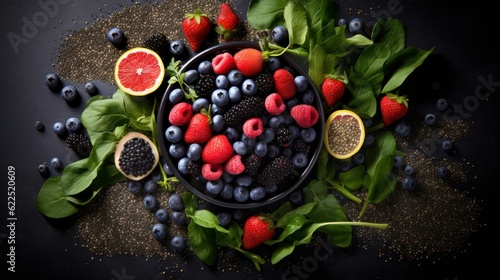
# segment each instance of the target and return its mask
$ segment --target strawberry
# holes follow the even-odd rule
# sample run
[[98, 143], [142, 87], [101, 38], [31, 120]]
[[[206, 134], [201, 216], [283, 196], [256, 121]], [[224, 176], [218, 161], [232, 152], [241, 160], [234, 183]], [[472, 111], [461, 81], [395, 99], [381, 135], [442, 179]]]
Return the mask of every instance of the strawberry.
[[168, 118], [171, 125], [179, 126], [183, 126], [189, 122], [193, 115], [192, 105], [186, 102], [182, 102], [175, 104], [170, 111], [169, 114]]
[[185, 142], [189, 144], [192, 143], [196, 143], [200, 144], [205, 143], [212, 137], [211, 120], [209, 115], [205, 109], [202, 109], [202, 111], [193, 115], [189, 122], [188, 126], [185, 132], [184, 137]]
[[189, 44], [192, 51], [197, 52], [201, 46], [204, 42], [211, 30], [211, 24], [210, 20], [207, 15], [200, 12], [199, 8], [197, 8], [194, 13], [190, 13], [185, 15], [182, 23], [182, 29]]
[[319, 113], [315, 107], [311, 105], [305, 104], [300, 104], [293, 106], [290, 111], [290, 113], [291, 117], [295, 120], [298, 125], [303, 128], [307, 128], [312, 126], [318, 122], [319, 118]]
[[253, 248], [272, 238], [274, 235], [276, 230], [272, 221], [268, 218], [261, 215], [256, 214], [249, 217], [245, 222], [243, 230], [242, 243], [244, 249], [248, 250]]
[[380, 100], [380, 107], [381, 115], [383, 120], [384, 126], [388, 126], [392, 124], [396, 120], [400, 119], [406, 115], [408, 111], [408, 99], [406, 99], [406, 96], [398, 96], [394, 94], [388, 93]]
[[296, 92], [296, 87], [293, 75], [287, 70], [283, 68], [276, 70], [273, 75], [275, 89], [278, 94], [284, 99], [282, 100], [288, 100], [292, 98], [295, 94]]
[[328, 106], [330, 107], [334, 105], [344, 94], [345, 90], [345, 83], [341, 80], [330, 76], [326, 76], [322, 83], [321, 88], [322, 93], [325, 99]]
[[247, 77], [251, 77], [255, 76], [261, 72], [264, 66], [264, 62], [263, 55], [261, 51], [253, 48], [243, 48], [234, 54], [234, 60], [237, 68], [243, 75]]
[[218, 134], [210, 138], [203, 149], [201, 157], [205, 163], [216, 164], [221, 164], [228, 160], [232, 156], [233, 152], [233, 148], [226, 135], [222, 134]]
[[229, 41], [233, 36], [236, 32], [240, 22], [240, 20], [236, 13], [233, 10], [229, 4], [225, 2], [221, 4], [220, 11], [216, 20], [216, 26], [215, 31], [221, 36], [223, 41]]

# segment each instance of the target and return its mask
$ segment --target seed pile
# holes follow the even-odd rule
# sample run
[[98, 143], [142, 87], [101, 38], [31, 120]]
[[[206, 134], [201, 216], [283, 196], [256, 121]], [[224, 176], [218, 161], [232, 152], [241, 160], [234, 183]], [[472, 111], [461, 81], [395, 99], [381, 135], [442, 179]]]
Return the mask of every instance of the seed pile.
[[360, 139], [361, 131], [359, 127], [358, 121], [351, 116], [337, 116], [337, 118], [343, 118], [347, 120], [333, 122], [329, 128], [329, 133], [328, 131], [330, 149], [336, 153], [342, 155], [344, 155], [356, 148], [359, 142], [353, 142], [352, 139]]

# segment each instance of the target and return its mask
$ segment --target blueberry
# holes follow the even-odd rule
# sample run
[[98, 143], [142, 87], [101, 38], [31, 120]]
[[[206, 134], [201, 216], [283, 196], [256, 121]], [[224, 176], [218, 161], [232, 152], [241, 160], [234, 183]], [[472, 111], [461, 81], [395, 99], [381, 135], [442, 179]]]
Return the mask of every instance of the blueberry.
[[77, 117], [71, 117], [69, 118], [68, 118], [65, 124], [65, 127], [68, 132], [71, 133], [77, 132], [81, 130], [83, 126], [80, 119]]
[[443, 179], [447, 177], [448, 177], [449, 173], [449, 171], [447, 167], [445, 166], [439, 166], [436, 171], [436, 174], [437, 178]]
[[436, 116], [434, 114], [430, 113], [428, 114], [426, 114], [424, 118], [424, 121], [427, 125], [432, 126], [436, 124], [437, 120]]
[[55, 73], [50, 73], [45, 76], [45, 83], [50, 90], [54, 92], [60, 91], [62, 87], [62, 82], [59, 76]]
[[59, 136], [63, 136], [67, 131], [64, 123], [62, 122], [55, 122], [52, 127], [55, 134]]
[[152, 234], [157, 240], [161, 241], [165, 239], [167, 235], [167, 230], [166, 226], [162, 223], [157, 223], [153, 225], [152, 230]]
[[170, 126], [165, 130], [165, 138], [171, 143], [176, 143], [180, 142], [183, 138], [183, 133], [181, 128], [177, 126], [172, 126], [174, 125]]
[[449, 139], [445, 139], [447, 140], [443, 140], [441, 147], [442, 147], [443, 151], [448, 152], [452, 151], [453, 147], [453, 142]]
[[365, 160], [365, 158], [364, 154], [360, 153], [355, 153], [357, 154], [353, 155], [352, 160], [353, 165], [355, 165], [355, 166], [364, 164]]
[[223, 227], [228, 227], [232, 220], [232, 216], [230, 212], [221, 211], [223, 212], [218, 212], [216, 216], [217, 218], [218, 224]]
[[196, 70], [192, 69], [185, 71], [184, 82], [188, 84], [192, 84], [196, 82], [200, 77], [200, 73]]
[[185, 144], [181, 142], [182, 143], [174, 143], [170, 145], [169, 150], [169, 154], [173, 157], [178, 159], [183, 157], [186, 156], [186, 149]]
[[276, 131], [272, 128], [268, 127], [265, 127], [263, 132], [258, 138], [258, 139], [263, 141], [266, 143], [270, 143], [274, 140], [276, 135]]
[[401, 122], [400, 122], [396, 125], [395, 130], [396, 134], [404, 138], [409, 136], [411, 132], [411, 128], [408, 124]]
[[212, 72], [213, 71], [213, 67], [211, 61], [207, 60], [200, 62], [200, 64], [198, 66], [198, 72], [201, 74], [208, 74]]
[[290, 147], [283, 147], [281, 150], [281, 154], [285, 157], [289, 159], [292, 159], [293, 151]]
[[268, 143], [268, 148], [267, 157], [272, 158], [274, 158], [281, 154], [281, 149], [278, 143], [273, 142], [269, 144]]
[[296, 91], [299, 93], [305, 92], [308, 87], [308, 80], [305, 76], [301, 75], [299, 75], [295, 77], [294, 80], [296, 87]]
[[108, 30], [107, 37], [108, 41], [118, 48], [123, 48], [126, 42], [126, 37], [122, 29], [115, 27]]
[[144, 184], [144, 190], [146, 194], [151, 194], [155, 192], [158, 187], [157, 181], [156, 181], [152, 179], [148, 179]]
[[183, 225], [187, 223], [187, 219], [186, 215], [184, 211], [173, 211], [171, 214], [171, 218], [173, 223], [177, 225]]
[[347, 24], [347, 20], [343, 18], [342, 18], [338, 20], [338, 26], [342, 26]]
[[302, 94], [301, 101], [302, 99], [302, 103], [312, 105], [314, 101], [314, 94], [312, 90], [307, 90]]
[[289, 35], [288, 31], [285, 26], [279, 25], [275, 27], [274, 27], [271, 32], [271, 37], [272, 41], [282, 47], [284, 47], [288, 46], [289, 42]]
[[278, 190], [278, 186], [276, 185], [272, 185], [268, 186], [265, 186], [266, 193], [271, 195], [276, 193]]
[[207, 182], [205, 186], [208, 193], [215, 195], [219, 194], [222, 190], [224, 186], [224, 181], [223, 183], [222, 179], [217, 179], [219, 180], [209, 181]]
[[363, 124], [365, 128], [368, 128], [372, 126], [373, 124], [373, 119], [363, 119]]
[[247, 174], [243, 174], [236, 177], [236, 186], [238, 186], [247, 187], [251, 185], [253, 180], [251, 176]]
[[348, 28], [351, 33], [359, 34], [363, 32], [363, 28], [364, 26], [363, 22], [361, 18], [353, 18], [349, 23]]
[[80, 102], [81, 98], [79, 93], [75, 86], [71, 85], [66, 85], [68, 86], [63, 87], [60, 93], [61, 97], [69, 104], [72, 105], [76, 105]]
[[185, 44], [180, 40], [174, 40], [170, 42], [169, 49], [171, 54], [175, 56], [183, 56], [186, 50]]
[[308, 163], [308, 159], [307, 155], [303, 152], [298, 152], [294, 154], [291, 159], [292, 163], [295, 168], [304, 168]]
[[414, 171], [414, 167], [410, 165], [406, 165], [404, 169], [404, 173], [407, 175], [413, 175], [415, 170]]
[[349, 170], [351, 166], [349, 162], [350, 161], [345, 160], [341, 160], [338, 165], [338, 167], [339, 171], [344, 172]]
[[163, 223], [167, 222], [169, 215], [166, 209], [162, 208], [159, 208], [155, 213], [155, 217], [158, 221]]
[[289, 110], [293, 107], [298, 104], [300, 104], [300, 100], [296, 97], [291, 98], [290, 100], [286, 101], [286, 105], [288, 110]]
[[268, 146], [266, 142], [261, 140], [259, 140], [258, 142], [257, 140], [254, 150], [254, 152], [257, 156], [262, 158], [262, 157], [266, 156], [266, 155], [268, 151]]
[[184, 237], [180, 236], [173, 236], [171, 240], [171, 249], [175, 250], [176, 251], [181, 251], [185, 249], [186, 245], [186, 240]]
[[304, 203], [303, 199], [303, 195], [301, 191], [293, 191], [289, 196], [288, 198], [291, 204], [294, 208], [303, 204]]
[[402, 167], [404, 161], [403, 157], [399, 156], [400, 155], [395, 155], [394, 158], [394, 168], [399, 169], [401, 167]]
[[214, 115], [212, 118], [212, 124], [211, 126], [213, 131], [217, 133], [221, 132], [223, 129], [225, 124], [225, 120], [223, 116], [224, 115]]
[[244, 213], [243, 212], [241, 209], [234, 209], [232, 212], [232, 218], [237, 221], [239, 221], [243, 220]]
[[402, 183], [402, 187], [404, 190], [411, 191], [415, 189], [417, 185], [416, 181], [413, 176], [412, 176], [409, 175], [404, 177]]
[[274, 128], [272, 129], [277, 129], [282, 125], [284, 121], [284, 117], [281, 115], [275, 115], [277, 116], [272, 116], [269, 120], [269, 127]]
[[47, 163], [42, 163], [37, 167], [38, 171], [42, 177], [47, 177], [51, 174], [50, 173]]
[[39, 131], [43, 131], [45, 128], [45, 124], [44, 126], [43, 122], [39, 121], [36, 121], [34, 125], [35, 129]]
[[231, 86], [228, 91], [229, 97], [231, 102], [236, 103], [237, 103], [242, 100], [243, 95], [239, 87], [235, 86]]
[[224, 183], [228, 184], [233, 182], [235, 176], [225, 171], [223, 171], [222, 177], [221, 177]]
[[184, 203], [180, 194], [176, 193], [172, 193], [169, 197], [168, 200], [168, 204], [171, 209], [175, 211], [180, 211], [184, 209]]
[[236, 186], [234, 189], [233, 196], [236, 201], [240, 202], [244, 202], [248, 200], [249, 198], [249, 191], [246, 187], [240, 186]]
[[226, 110], [224, 107], [225, 106], [220, 106], [216, 104], [212, 104], [211, 107], [212, 116], [215, 115], [220, 114], [224, 114]]
[[363, 145], [365, 147], [369, 147], [373, 146], [373, 145], [375, 141], [374, 135], [372, 134], [367, 134], [366, 133], [365, 138]]
[[57, 157], [55, 157], [50, 160], [50, 164], [53, 168], [57, 170], [61, 170], [63, 167], [63, 165], [61, 159]]
[[448, 103], [446, 99], [442, 98], [441, 98], [437, 100], [435, 106], [437, 110], [442, 112], [446, 110], [448, 107]]
[[168, 97], [170, 102], [173, 104], [179, 103], [184, 97], [184, 93], [181, 88], [175, 88], [170, 92]]
[[219, 194], [221, 197], [228, 200], [232, 198], [233, 196], [234, 186], [231, 184], [225, 184], [223, 188]]
[[163, 169], [166, 175], [168, 176], [172, 176], [173, 174], [173, 173], [170, 167], [167, 163], [164, 163], [163, 165]]
[[269, 70], [269, 71], [273, 72], [278, 69], [281, 68], [281, 62], [279, 58], [274, 56], [270, 56], [267, 62], [267, 66]]
[[241, 134], [241, 138], [240, 140], [244, 143], [247, 148], [248, 149], [252, 149], [254, 148], [257, 141], [257, 138], [251, 138], [244, 134]]
[[202, 147], [200, 144], [196, 143], [191, 143], [188, 147], [187, 153], [186, 154], [189, 159], [195, 161], [201, 159]]
[[294, 139], [298, 137], [299, 137], [300, 132], [300, 128], [296, 124], [292, 124], [288, 126], [288, 128], [291, 132], [293, 140]]
[[246, 79], [242, 82], [241, 89], [242, 93], [246, 96], [250, 96], [254, 95], [257, 91], [257, 86], [254, 80], [252, 79]]
[[151, 211], [155, 209], [156, 208], [158, 203], [156, 197], [150, 194], [149, 194], [145, 196], [144, 196], [143, 200], [143, 204], [146, 209]]
[[233, 144], [233, 149], [236, 154], [240, 155], [244, 155], [246, 154], [248, 150], [244, 142], [240, 140], [241, 141], [235, 141]]
[[127, 187], [131, 193], [138, 194], [140, 191], [142, 187], [142, 183], [140, 181], [136, 181], [131, 180], [127, 181]]
[[202, 109], [206, 109], [208, 110], [210, 103], [207, 98], [199, 98], [195, 100], [192, 105], [193, 112], [196, 113], [200, 112]]
[[307, 127], [309, 128], [304, 128], [300, 129], [299, 134], [299, 138], [303, 141], [307, 143], [309, 143], [313, 142], [316, 138], [316, 130], [312, 127]]
[[236, 141], [240, 139], [240, 134], [239, 130], [233, 127], [228, 127], [224, 132], [224, 133], [227, 137], [230, 142], [232, 142]]
[[249, 194], [251, 200], [256, 201], [260, 200], [264, 198], [266, 194], [266, 192], [265, 188], [261, 186], [258, 186], [252, 189], [251, 190]]
[[243, 75], [239, 70], [235, 69], [232, 69], [228, 74], [228, 80], [231, 85], [239, 85], [242, 83], [243, 79]]
[[85, 90], [88, 94], [92, 96], [97, 94], [97, 87], [94, 82], [88, 81], [90, 82], [87, 82], [84, 86]]

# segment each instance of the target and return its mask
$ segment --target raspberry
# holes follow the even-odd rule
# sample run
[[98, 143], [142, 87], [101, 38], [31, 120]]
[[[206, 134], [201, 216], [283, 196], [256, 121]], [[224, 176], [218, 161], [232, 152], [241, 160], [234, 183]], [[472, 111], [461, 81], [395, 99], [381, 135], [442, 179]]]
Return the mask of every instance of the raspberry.
[[202, 165], [202, 169], [201, 171], [203, 178], [204, 178], [209, 181], [213, 181], [218, 179], [222, 176], [223, 172], [223, 168], [221, 164], [215, 164], [205, 163]]
[[265, 107], [268, 113], [272, 115], [279, 115], [286, 109], [286, 105], [283, 100], [283, 98], [277, 93], [272, 93], [266, 97], [265, 102]]
[[312, 126], [317, 123], [317, 122], [319, 118], [319, 114], [315, 107], [311, 105], [305, 104], [299, 104], [291, 108], [290, 112], [292, 117], [297, 123], [300, 127], [305, 128], [311, 127]]
[[236, 154], [235, 154], [225, 163], [224, 168], [224, 170], [228, 173], [232, 175], [237, 175], [243, 173], [245, 170], [245, 165], [242, 163], [242, 159], [240, 155]]
[[169, 122], [173, 125], [177, 126], [181, 126], [187, 124], [190, 120], [193, 114], [192, 105], [186, 102], [181, 102], [176, 104], [172, 107], [172, 108], [169, 114]]
[[247, 120], [243, 125], [243, 132], [247, 137], [251, 138], [255, 138], [261, 135], [264, 131], [262, 119], [257, 117], [255, 117]]
[[226, 52], [213, 57], [212, 64], [213, 70], [215, 74], [219, 75], [223, 74], [224, 75], [228, 74], [230, 70], [236, 68], [236, 64], [235, 63], [234, 58], [230, 53]]

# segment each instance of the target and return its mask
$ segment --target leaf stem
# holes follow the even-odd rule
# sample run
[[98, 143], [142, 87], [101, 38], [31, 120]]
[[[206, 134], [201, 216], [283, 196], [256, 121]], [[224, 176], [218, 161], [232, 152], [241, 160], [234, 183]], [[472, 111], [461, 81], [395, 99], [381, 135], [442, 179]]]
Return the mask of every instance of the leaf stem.
[[333, 189], [345, 196], [345, 197], [358, 204], [359, 204], [363, 201], [361, 199], [354, 195], [346, 189], [341, 185], [336, 182], [331, 180], [327, 178], [323, 178], [332, 186], [332, 190]]
[[362, 222], [350, 221], [346, 221], [344, 222], [327, 222], [318, 224], [319, 227], [330, 225], [343, 225], [358, 226], [362, 226], [375, 228], [380, 229], [388, 229], [386, 228], [390, 225], [387, 223], [380, 223]]
[[381, 122], [379, 122], [379, 123], [368, 128], [366, 128], [365, 132], [368, 133], [372, 133], [377, 131], [383, 128], [384, 128], [384, 124]]

